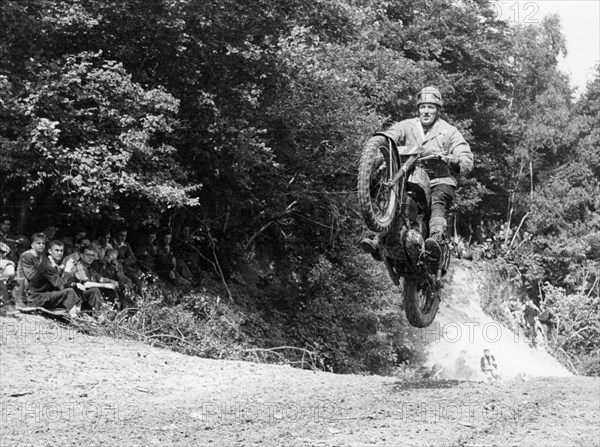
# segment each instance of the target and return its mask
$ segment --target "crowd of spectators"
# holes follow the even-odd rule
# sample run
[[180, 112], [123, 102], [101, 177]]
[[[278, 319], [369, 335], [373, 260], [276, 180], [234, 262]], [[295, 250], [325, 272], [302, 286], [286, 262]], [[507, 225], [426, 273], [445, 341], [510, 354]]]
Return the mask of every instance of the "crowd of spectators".
[[454, 254], [457, 258], [477, 260], [482, 259], [492, 259], [512, 249], [516, 249], [521, 244], [532, 237], [528, 232], [521, 233], [518, 228], [515, 230], [505, 223], [498, 220], [490, 219], [485, 219], [480, 222], [472, 224], [468, 229], [468, 234], [466, 237], [459, 235], [453, 239], [453, 244]]
[[108, 305], [118, 310], [135, 309], [137, 299], [141, 296], [146, 282], [160, 278], [178, 287], [190, 287], [200, 276], [197, 250], [189, 227], [184, 227], [175, 240], [169, 227], [148, 226], [135, 235], [133, 246], [129, 242], [129, 232], [126, 226], [104, 227], [92, 236], [85, 228], [76, 228], [62, 235], [58, 225], [51, 224], [29, 237], [11, 233], [12, 222], [9, 216], [3, 214], [0, 218], [0, 289], [3, 314], [31, 308], [42, 307], [49, 310], [61, 309], [72, 317], [91, 318], [101, 315]]

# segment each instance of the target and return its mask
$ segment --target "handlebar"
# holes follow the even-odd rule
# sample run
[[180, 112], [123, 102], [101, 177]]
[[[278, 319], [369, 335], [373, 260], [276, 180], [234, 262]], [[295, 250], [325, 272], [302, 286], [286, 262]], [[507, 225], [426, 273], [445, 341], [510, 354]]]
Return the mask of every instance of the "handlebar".
[[431, 152], [431, 151], [421, 146], [398, 146], [398, 154], [401, 156], [413, 156], [417, 157], [420, 161], [424, 161], [434, 159], [440, 159], [446, 161], [452, 158], [452, 156], [445, 155]]
[[446, 161], [452, 158], [453, 157], [441, 154], [430, 154], [419, 158], [419, 161], [425, 161], [433, 159], [440, 159], [444, 161]]
[[[425, 152], [424, 148], [420, 147], [408, 148], [404, 146], [405, 153], [401, 155], [408, 155], [409, 159], [405, 162], [393, 178], [389, 182], [385, 183], [390, 186], [395, 184], [410, 171], [417, 162], [435, 159], [439, 159], [446, 162], [454, 157], [452, 156], [428, 152], [430, 151]], [[400, 154], [400, 147], [399, 152]]]

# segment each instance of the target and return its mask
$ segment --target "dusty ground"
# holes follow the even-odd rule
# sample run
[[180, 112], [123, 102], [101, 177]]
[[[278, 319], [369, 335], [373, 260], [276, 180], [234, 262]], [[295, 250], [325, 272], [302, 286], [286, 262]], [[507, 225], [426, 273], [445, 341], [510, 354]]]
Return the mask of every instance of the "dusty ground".
[[213, 446], [232, 445], [305, 446], [600, 446], [600, 382], [598, 378], [576, 377], [513, 379], [490, 385], [484, 383], [435, 380], [407, 381], [392, 377], [339, 375], [293, 369], [289, 367], [194, 358], [135, 342], [88, 336], [41, 317], [28, 315], [18, 318], [0, 318], [0, 446]]

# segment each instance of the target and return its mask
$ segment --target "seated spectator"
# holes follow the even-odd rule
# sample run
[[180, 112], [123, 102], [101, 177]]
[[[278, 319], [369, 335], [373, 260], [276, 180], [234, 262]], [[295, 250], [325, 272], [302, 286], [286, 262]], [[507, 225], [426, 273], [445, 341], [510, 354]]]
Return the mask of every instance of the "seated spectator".
[[73, 274], [78, 282], [87, 290], [94, 289], [100, 289], [112, 298], [116, 298], [115, 291], [119, 286], [117, 281], [102, 276], [90, 267], [95, 260], [96, 252], [90, 247], [86, 247], [81, 250], [80, 259], [76, 262]]
[[59, 227], [55, 225], [48, 225], [43, 231], [46, 237], [47, 241], [53, 241], [55, 238], [58, 231]]
[[87, 238], [87, 232], [84, 228], [80, 227], [76, 227], [78, 228], [75, 228], [74, 233], [73, 240], [75, 244], [81, 241], [82, 240]]
[[83, 249], [91, 246], [91, 240], [84, 238], [78, 243], [73, 245], [74, 251], [69, 255], [65, 257], [62, 262], [64, 266], [71, 258], [75, 263], [80, 260]]
[[9, 216], [4, 214], [0, 216], [0, 241], [4, 242], [10, 235], [10, 231], [12, 222]]
[[0, 242], [0, 314], [11, 314], [16, 312], [10, 295], [10, 291], [13, 285], [13, 281], [15, 276], [15, 265], [13, 261], [8, 258], [10, 252], [10, 248], [5, 242]]
[[[75, 267], [71, 261], [64, 266], [60, 265], [64, 248], [61, 241], [55, 240], [50, 242], [48, 256], [42, 256], [41, 264], [34, 275], [29, 285], [29, 291], [35, 306], [51, 309], [64, 308], [68, 310], [71, 317], [77, 317], [85, 304], [94, 311], [100, 311], [103, 301], [100, 292], [96, 289], [86, 289], [73, 281], [72, 273]], [[72, 286], [74, 286], [83, 291], [81, 299]]]
[[108, 278], [109, 280], [116, 281], [118, 286], [115, 290], [116, 296], [113, 294], [112, 298], [117, 298], [121, 309], [126, 308], [133, 307], [134, 303], [133, 299], [134, 295], [134, 287], [132, 281], [124, 274], [122, 266], [118, 258], [118, 251], [114, 249], [110, 249], [106, 251], [104, 259], [100, 261], [94, 261], [89, 268], [100, 278]]
[[151, 273], [155, 272], [156, 243], [157, 235], [157, 228], [153, 226], [149, 226], [144, 232], [142, 237], [135, 246], [135, 255], [141, 268], [144, 273]]
[[91, 243], [91, 240], [87, 237], [87, 233], [85, 229], [79, 228], [75, 230], [75, 233], [73, 237], [73, 252], [79, 251], [78, 250], [81, 245], [83, 241], [90, 241], [88, 245], [92, 244]]
[[106, 251], [114, 248], [110, 242], [111, 236], [111, 232], [109, 228], [104, 228], [100, 233], [98, 239], [94, 240], [91, 245], [92, 249], [96, 252], [96, 260], [103, 260], [105, 255]]
[[143, 284], [142, 271], [130, 245], [126, 240], [128, 235], [128, 231], [125, 227], [119, 230], [114, 238], [111, 242], [112, 248], [116, 249], [119, 253], [118, 258], [122, 264], [124, 273], [133, 283], [138, 294], [142, 293]]
[[16, 271], [15, 267], [15, 263], [9, 259], [10, 249], [8, 245], [3, 242], [0, 242], [0, 280], [8, 280], [14, 277]]
[[10, 258], [13, 262], [17, 262], [19, 258], [16, 258], [16, 250], [17, 236], [11, 233], [11, 218], [7, 215], [2, 215], [0, 218], [0, 241], [6, 244], [10, 249]]
[[199, 253], [196, 247], [196, 241], [190, 227], [186, 225], [182, 227], [180, 235], [173, 244], [173, 251], [176, 257], [181, 259], [186, 264], [190, 271], [196, 274], [200, 274], [199, 259]]
[[35, 233], [31, 239], [31, 248], [25, 251], [20, 255], [17, 267], [17, 273], [16, 277], [17, 285], [15, 289], [15, 299], [17, 308], [21, 308], [26, 307], [26, 301], [29, 288], [29, 284], [40, 267], [44, 254], [46, 246], [46, 236], [42, 233]]
[[22, 236], [17, 237], [16, 242], [16, 247], [13, 259], [16, 263], [19, 261], [20, 257], [23, 253], [31, 248], [31, 244], [30, 239], [26, 236], [20, 235]]
[[191, 273], [188, 268], [182, 260], [176, 258], [171, 251], [171, 246], [172, 234], [169, 229], [163, 229], [158, 240], [157, 245], [156, 264], [159, 275], [175, 284], [179, 286], [189, 286], [191, 282]]
[[61, 240], [64, 245], [64, 256], [68, 256], [72, 254], [74, 251], [74, 245], [73, 238], [68, 236], [61, 238]]

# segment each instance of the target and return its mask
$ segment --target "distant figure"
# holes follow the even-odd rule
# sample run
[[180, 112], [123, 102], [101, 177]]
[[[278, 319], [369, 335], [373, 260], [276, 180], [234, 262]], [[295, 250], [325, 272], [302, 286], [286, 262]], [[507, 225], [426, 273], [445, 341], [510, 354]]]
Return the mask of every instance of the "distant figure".
[[12, 299], [10, 291], [15, 274], [15, 263], [9, 258], [10, 248], [6, 243], [0, 241], [0, 315], [16, 313], [16, 308], [12, 303]]
[[103, 278], [116, 282], [118, 287], [114, 288], [112, 291], [107, 289], [101, 290], [104, 293], [109, 292], [105, 295], [110, 299], [118, 298], [115, 300], [119, 310], [133, 307], [134, 287], [132, 282], [124, 273], [122, 265], [118, 260], [118, 251], [114, 249], [110, 249], [106, 251], [104, 259], [100, 261], [94, 261], [89, 268], [94, 272], [92, 275], [98, 275]]
[[494, 356], [490, 354], [490, 349], [484, 349], [484, 356], [482, 356], [480, 362], [481, 370], [486, 377], [489, 383], [495, 382], [499, 377], [497, 371], [497, 364]]
[[528, 299], [523, 312], [526, 328], [526, 335], [529, 339], [532, 347], [536, 348], [537, 347], [543, 345], [543, 330], [539, 320], [540, 310], [536, 304], [530, 299]]
[[75, 242], [73, 247], [74, 251], [70, 254], [62, 259], [62, 264], [64, 265], [71, 260], [76, 263], [81, 259], [82, 255], [86, 248], [91, 247], [91, 240], [85, 238], [76, 243]]
[[467, 364], [466, 351], [462, 350], [459, 355], [455, 362], [455, 374], [457, 379], [462, 380], [467, 380], [471, 379], [474, 375], [475, 370]]
[[128, 235], [128, 230], [124, 227], [117, 232], [115, 237], [111, 242], [112, 248], [113, 248], [119, 251], [118, 259], [122, 264], [124, 273], [133, 283], [135, 287], [136, 293], [141, 295], [143, 286], [143, 282], [142, 271], [130, 245], [126, 240]]
[[552, 312], [543, 305], [543, 303], [540, 303], [540, 314], [538, 319], [542, 326], [544, 330], [545, 336], [545, 340], [548, 344], [551, 341], [555, 341], [555, 337], [556, 319]]
[[12, 261], [16, 264], [18, 260], [16, 249], [17, 236], [11, 233], [11, 218], [7, 215], [2, 215], [0, 218], [0, 242], [6, 244], [10, 250], [9, 251], [6, 259], [10, 259]]
[[156, 243], [157, 235], [157, 228], [153, 226], [148, 226], [141, 238], [135, 246], [136, 248], [134, 253], [143, 272], [147, 274], [153, 274], [156, 268], [155, 261], [157, 251]]
[[105, 227], [99, 234], [97, 239], [91, 243], [91, 247], [96, 254], [95, 260], [102, 261], [105, 257], [106, 252], [115, 248], [110, 242], [111, 238], [111, 231], [109, 227]]
[[160, 231], [156, 246], [156, 264], [158, 272], [164, 279], [168, 279], [174, 284], [178, 286], [189, 286], [191, 283], [191, 272], [185, 263], [180, 259], [176, 258], [171, 249], [172, 235], [170, 229], [165, 228]]
[[20, 255], [17, 267], [16, 276], [17, 286], [13, 293], [16, 303], [16, 308], [27, 307], [31, 303], [26, 303], [29, 293], [29, 285], [41, 265], [46, 247], [46, 236], [42, 233], [35, 233], [31, 238], [31, 249], [25, 251]]
[[43, 230], [43, 234], [45, 234], [47, 242], [49, 243], [49, 242], [54, 240], [59, 229], [59, 227], [55, 225], [52, 224], [48, 226]]

